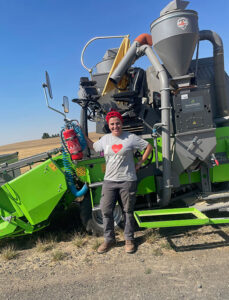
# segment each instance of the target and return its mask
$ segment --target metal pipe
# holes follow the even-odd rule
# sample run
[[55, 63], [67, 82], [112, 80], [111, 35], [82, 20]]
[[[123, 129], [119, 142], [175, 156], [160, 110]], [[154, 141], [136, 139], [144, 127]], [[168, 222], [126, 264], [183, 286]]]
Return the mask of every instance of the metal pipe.
[[161, 103], [161, 123], [163, 124], [162, 129], [162, 146], [163, 168], [163, 180], [162, 195], [158, 197], [158, 202], [160, 206], [167, 206], [171, 198], [171, 182], [170, 184], [171, 176], [171, 171], [170, 148], [170, 108], [171, 110], [170, 103], [170, 91], [168, 77], [166, 72], [164, 68], [160, 63], [158, 59], [149, 45], [142, 45], [139, 50], [144, 52], [154, 67], [158, 75], [160, 81]]
[[121, 61], [116, 68], [112, 74], [109, 79], [110, 80], [115, 84], [119, 83], [119, 82], [126, 71], [133, 63], [134, 61], [137, 57], [137, 48], [139, 47], [140, 43], [136, 41], [134, 41]]
[[89, 188], [95, 188], [103, 185], [103, 181], [99, 182], [96, 182], [89, 184]]
[[134, 41], [121, 61], [116, 68], [112, 74], [109, 79], [115, 84], [119, 83], [119, 82], [122, 78], [122, 77], [127, 70], [134, 62], [139, 56], [138, 53], [139, 46], [143, 45], [147, 45], [145, 44], [152, 46], [152, 37], [150, 34], [142, 33], [144, 34], [140, 34]]
[[213, 117], [222, 117], [228, 115], [229, 115], [229, 101], [227, 96], [225, 79], [224, 62], [224, 54], [223, 43], [221, 38], [216, 32], [208, 30], [203, 30], [199, 32], [199, 40], [207, 40], [211, 42], [213, 46], [214, 58], [214, 63], [215, 85], [217, 103], [216, 108], [216, 113]]
[[155, 161], [156, 167], [158, 170], [159, 166], [158, 155], [158, 151], [157, 136], [158, 138], [157, 128], [161, 128], [163, 125], [163, 123], [155, 123], [153, 127], [153, 129], [152, 133], [154, 145], [155, 151]]
[[[82, 101], [82, 106], [80, 116], [80, 125], [85, 135], [88, 136], [88, 120], [87, 116], [88, 102], [86, 101]], [[86, 147], [84, 151], [82, 152], [88, 157], [92, 156], [91, 155], [91, 152], [88, 146], [86, 144]]]

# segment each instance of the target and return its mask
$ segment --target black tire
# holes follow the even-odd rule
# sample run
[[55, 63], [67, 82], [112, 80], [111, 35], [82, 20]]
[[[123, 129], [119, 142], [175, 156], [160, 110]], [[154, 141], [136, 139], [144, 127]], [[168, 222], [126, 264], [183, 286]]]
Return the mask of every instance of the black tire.
[[[103, 228], [102, 215], [100, 209], [92, 211], [91, 201], [90, 196], [89, 194], [86, 194], [83, 201], [81, 202], [80, 209], [80, 215], [82, 223], [88, 233], [92, 234], [96, 236], [102, 236], [103, 234]], [[115, 206], [114, 215], [114, 222], [115, 228], [123, 228], [124, 226], [124, 221], [122, 209], [119, 204]]]
[[80, 218], [83, 226], [87, 229], [87, 224], [90, 219], [92, 219], [92, 209], [90, 197], [89, 193], [87, 193], [84, 197], [83, 201], [81, 202], [80, 203]]

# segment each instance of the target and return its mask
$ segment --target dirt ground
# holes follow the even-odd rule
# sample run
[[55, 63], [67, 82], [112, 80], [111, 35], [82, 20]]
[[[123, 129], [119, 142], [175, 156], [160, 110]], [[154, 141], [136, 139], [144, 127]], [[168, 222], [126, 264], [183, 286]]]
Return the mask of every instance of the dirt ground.
[[[0, 240], [0, 294], [2, 299], [80, 299], [211, 299], [229, 299], [229, 226], [210, 226], [190, 228], [136, 230], [136, 236], [137, 251], [133, 254], [125, 254], [124, 249], [123, 231], [117, 231], [117, 246], [107, 253], [102, 255], [97, 254], [96, 249], [103, 238], [87, 235], [82, 229], [79, 220], [78, 204], [74, 204], [71, 208], [56, 219], [47, 230], [26, 237], [16, 238], [12, 240]], [[28, 142], [0, 147], [0, 154], [19, 151], [20, 158], [30, 155], [58, 147], [59, 143], [57, 138], [33, 141], [28, 146]]]
[[[2, 299], [113, 299], [228, 299], [229, 291], [229, 262], [228, 258], [229, 250], [229, 227], [212, 226], [195, 229], [163, 230], [144, 230], [136, 232], [137, 251], [133, 254], [125, 254], [123, 236], [122, 232], [117, 233], [118, 245], [106, 254], [97, 254], [96, 250], [102, 238], [74, 233], [64, 233], [43, 237], [35, 236], [14, 241], [0, 241], [0, 287]], [[16, 256], [12, 259], [7, 259], [6, 250], [14, 247]]]

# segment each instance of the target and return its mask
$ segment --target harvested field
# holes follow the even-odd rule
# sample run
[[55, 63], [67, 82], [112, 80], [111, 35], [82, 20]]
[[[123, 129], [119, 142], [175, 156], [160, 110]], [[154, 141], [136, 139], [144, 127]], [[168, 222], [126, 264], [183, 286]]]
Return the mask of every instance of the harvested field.
[[[47, 151], [55, 148], [59, 148], [61, 145], [59, 136], [55, 138], [41, 139], [22, 142], [0, 146], [0, 155], [8, 153], [19, 152], [19, 159], [21, 159], [27, 157]], [[98, 134], [93, 132], [89, 133], [89, 137], [94, 141], [96, 141], [100, 136], [101, 138], [102, 134]]]

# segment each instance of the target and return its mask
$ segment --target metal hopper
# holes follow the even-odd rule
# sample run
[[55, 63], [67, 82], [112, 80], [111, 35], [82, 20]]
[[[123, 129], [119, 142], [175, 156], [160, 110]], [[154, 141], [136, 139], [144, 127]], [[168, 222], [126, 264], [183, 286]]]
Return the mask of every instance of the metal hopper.
[[168, 72], [174, 77], [182, 76], [186, 74], [190, 65], [197, 41], [198, 41], [199, 32], [198, 25], [198, 13], [192, 10], [184, 10], [188, 3], [187, 1], [174, 0], [165, 7], [161, 12], [160, 17], [151, 24], [151, 31], [153, 42], [153, 46]]

